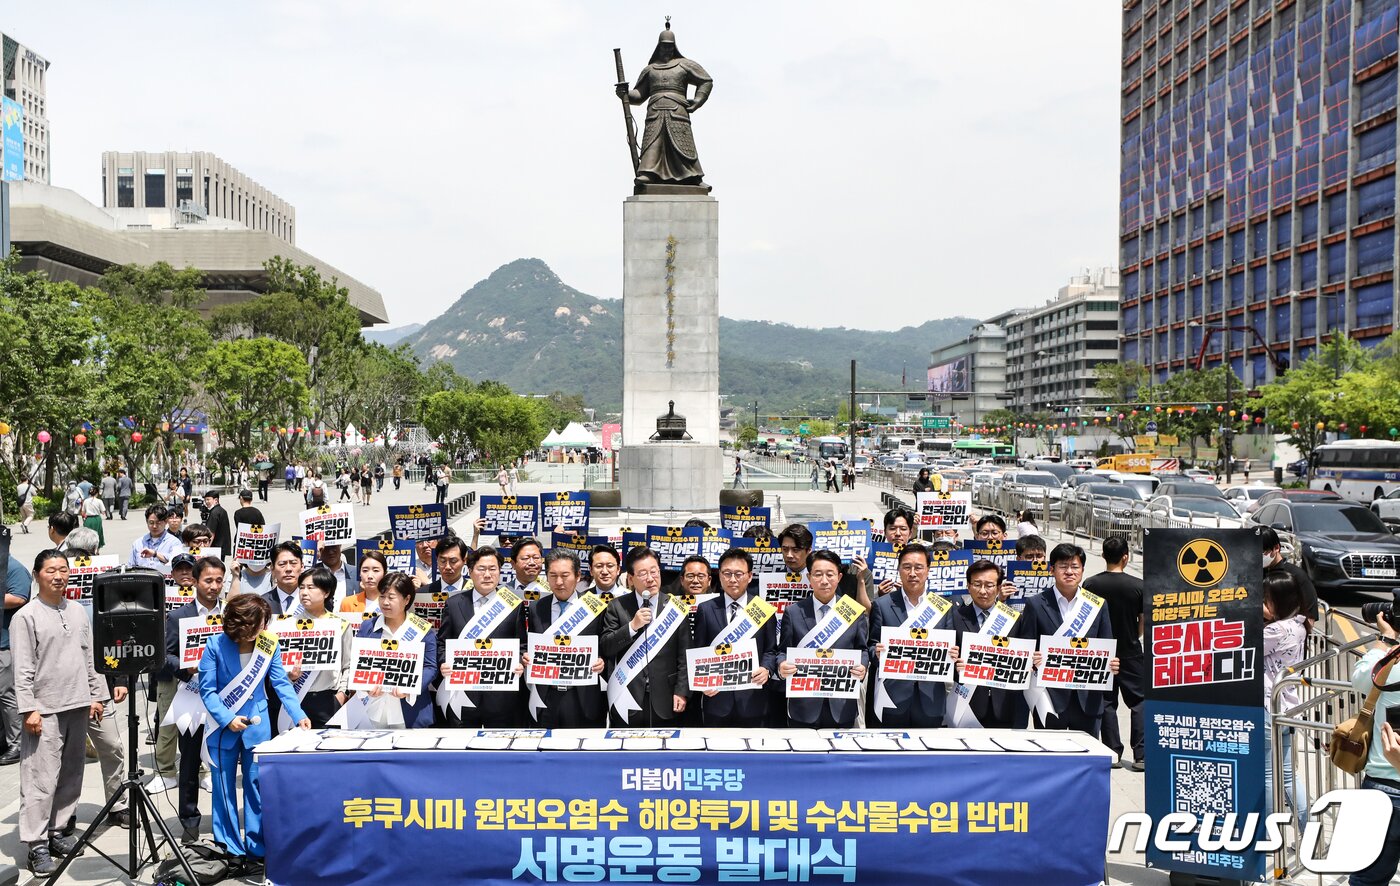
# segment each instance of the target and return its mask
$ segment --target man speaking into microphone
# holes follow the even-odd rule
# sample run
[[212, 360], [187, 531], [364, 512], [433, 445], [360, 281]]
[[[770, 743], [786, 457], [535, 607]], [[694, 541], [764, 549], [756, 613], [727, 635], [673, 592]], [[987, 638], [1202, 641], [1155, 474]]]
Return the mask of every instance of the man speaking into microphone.
[[677, 715], [685, 711], [688, 699], [685, 646], [689, 639], [685, 629], [689, 607], [660, 591], [662, 576], [658, 555], [649, 548], [637, 547], [628, 553], [625, 566], [632, 592], [615, 598], [604, 614], [601, 654], [610, 666], [608, 695], [611, 725], [637, 727], [674, 725]]

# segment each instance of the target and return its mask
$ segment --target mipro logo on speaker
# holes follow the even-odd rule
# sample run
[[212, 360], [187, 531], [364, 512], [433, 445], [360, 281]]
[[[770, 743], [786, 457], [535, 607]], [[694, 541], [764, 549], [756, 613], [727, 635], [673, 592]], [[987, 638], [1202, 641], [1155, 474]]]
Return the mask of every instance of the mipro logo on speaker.
[[156, 653], [156, 648], [154, 644], [148, 644], [136, 643], [120, 640], [114, 645], [104, 645], [102, 652], [104, 658], [114, 660], [118, 662], [128, 659], [136, 659], [153, 657]]

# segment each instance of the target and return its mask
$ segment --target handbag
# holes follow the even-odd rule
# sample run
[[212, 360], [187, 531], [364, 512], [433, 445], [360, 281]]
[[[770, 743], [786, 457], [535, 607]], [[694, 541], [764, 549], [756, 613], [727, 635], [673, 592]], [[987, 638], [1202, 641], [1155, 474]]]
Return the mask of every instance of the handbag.
[[1385, 684], [1391, 669], [1400, 655], [1400, 646], [1395, 646], [1375, 664], [1371, 673], [1372, 687], [1358, 715], [1335, 726], [1327, 745], [1327, 752], [1334, 765], [1350, 774], [1359, 774], [1365, 769], [1368, 759], [1374, 724], [1374, 711], [1381, 692], [1400, 688], [1400, 684]]

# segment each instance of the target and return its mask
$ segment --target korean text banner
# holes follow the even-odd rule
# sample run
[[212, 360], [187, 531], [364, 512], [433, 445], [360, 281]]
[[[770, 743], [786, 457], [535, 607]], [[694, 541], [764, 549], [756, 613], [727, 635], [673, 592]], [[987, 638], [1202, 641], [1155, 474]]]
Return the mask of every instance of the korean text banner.
[[533, 536], [537, 530], [539, 502], [538, 496], [480, 496], [481, 517], [486, 521], [482, 533], [501, 535], [526, 535]]
[[446, 506], [442, 504], [416, 504], [388, 507], [391, 530], [394, 538], [412, 542], [421, 540], [441, 538], [448, 534], [448, 518]]
[[598, 882], [778, 882], [906, 884], [930, 881], [976, 883], [1035, 881], [1040, 886], [1099, 883], [1102, 877], [1109, 808], [1109, 771], [1106, 755], [924, 754], [885, 755], [823, 754], [752, 755], [715, 752], [653, 754], [595, 752], [580, 766], [577, 752], [397, 751], [259, 755], [269, 880], [282, 886], [454, 882], [486, 884]]
[[[1267, 761], [1264, 753], [1262, 575], [1259, 538], [1255, 530], [1155, 529], [1147, 531], [1144, 542], [1144, 645], [1147, 658], [1144, 680], [1147, 769], [1164, 777], [1148, 779], [1145, 809], [1156, 820], [1173, 812], [1208, 813], [1227, 809], [1243, 816], [1266, 812], [1263, 781]], [[1166, 853], [1149, 846], [1148, 862], [1168, 870], [1239, 880], [1262, 880], [1268, 856], [1251, 850], [1206, 852], [1198, 850]]]
[[0, 159], [0, 164], [0, 180], [11, 181], [22, 181], [24, 177], [23, 162], [24, 158], [23, 107], [19, 102], [8, 97], [0, 97]]
[[679, 570], [683, 568], [684, 561], [687, 557], [700, 554], [700, 539], [698, 535], [686, 535], [684, 527], [676, 526], [648, 525], [646, 535], [646, 543], [657, 555], [662, 569]]
[[720, 515], [722, 528], [729, 530], [737, 536], [741, 536], [746, 531], [755, 526], [769, 527], [771, 516], [771, 507], [720, 505]]
[[808, 527], [814, 537], [813, 550], [830, 550], [839, 555], [843, 563], [850, 563], [853, 557], [869, 558], [872, 541], [870, 522], [863, 520], [853, 521], [838, 520], [809, 522]]
[[753, 574], [760, 574], [764, 572], [786, 572], [784, 561], [780, 548], [775, 539], [764, 539], [741, 537], [735, 537], [734, 546], [748, 552], [753, 560]]
[[562, 492], [545, 493], [540, 496], [542, 532], [564, 532], [568, 531], [586, 534], [589, 526], [591, 494], [585, 491], [566, 491]]
[[[361, 563], [366, 552], [377, 551], [385, 557], [388, 565], [387, 572], [398, 572], [411, 573], [415, 565], [416, 551], [413, 542], [399, 538], [377, 538], [359, 539], [356, 543], [356, 563]], [[349, 593], [351, 589], [346, 589], [344, 593]]]

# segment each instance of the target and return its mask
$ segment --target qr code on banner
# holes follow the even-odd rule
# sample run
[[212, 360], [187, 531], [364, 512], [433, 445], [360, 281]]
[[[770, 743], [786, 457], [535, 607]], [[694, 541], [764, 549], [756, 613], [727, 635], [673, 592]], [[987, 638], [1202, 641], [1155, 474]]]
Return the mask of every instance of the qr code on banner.
[[1172, 795], [1175, 799], [1175, 811], [1202, 815], [1213, 813], [1223, 815], [1235, 811], [1237, 807], [1235, 800], [1236, 765], [1234, 761], [1185, 757], [1174, 757]]

